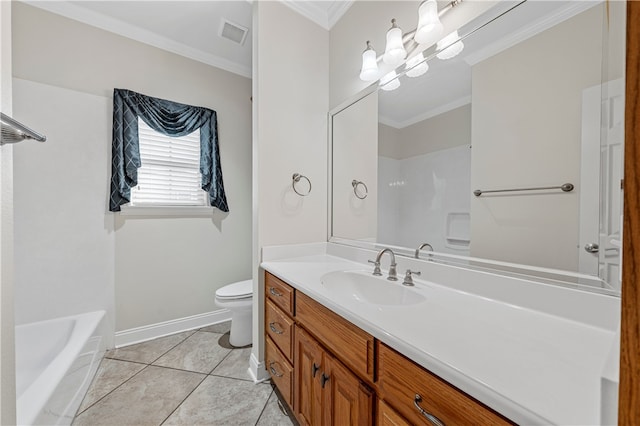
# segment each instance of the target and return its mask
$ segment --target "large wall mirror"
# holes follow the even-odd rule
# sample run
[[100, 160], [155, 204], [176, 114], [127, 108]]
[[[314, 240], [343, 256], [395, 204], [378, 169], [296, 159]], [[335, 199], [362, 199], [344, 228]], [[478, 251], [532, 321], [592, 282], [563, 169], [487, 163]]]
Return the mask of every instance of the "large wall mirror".
[[371, 247], [394, 246], [403, 255], [411, 256], [422, 243], [429, 243], [420, 254], [421, 258], [518, 274], [531, 274], [548, 280], [618, 295], [620, 287], [623, 141], [624, 123], [625, 2], [527, 1], [491, 10], [459, 30], [465, 48], [456, 57], [444, 60], [425, 50], [429, 70], [416, 78], [401, 74], [396, 90], [372, 87], [331, 113], [332, 161], [332, 241]]

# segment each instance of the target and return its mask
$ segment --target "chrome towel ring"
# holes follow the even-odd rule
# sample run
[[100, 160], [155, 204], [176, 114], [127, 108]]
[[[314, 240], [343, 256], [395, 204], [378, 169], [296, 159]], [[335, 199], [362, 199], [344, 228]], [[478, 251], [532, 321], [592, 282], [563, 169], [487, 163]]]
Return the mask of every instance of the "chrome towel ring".
[[[305, 176], [298, 173], [294, 173], [292, 177], [292, 188], [296, 194], [300, 195], [301, 196], [307, 196], [311, 192], [312, 186], [312, 185], [308, 177]], [[297, 188], [296, 189], [296, 184], [300, 182], [301, 179], [305, 179], [308, 183], [309, 188], [308, 189], [306, 193], [299, 192]]]
[[[359, 199], [364, 199], [367, 197], [368, 193], [368, 189], [365, 183], [354, 179], [352, 182], [352, 184], [355, 196]], [[364, 187], [364, 194], [362, 195], [358, 193], [358, 186], [360, 186]]]

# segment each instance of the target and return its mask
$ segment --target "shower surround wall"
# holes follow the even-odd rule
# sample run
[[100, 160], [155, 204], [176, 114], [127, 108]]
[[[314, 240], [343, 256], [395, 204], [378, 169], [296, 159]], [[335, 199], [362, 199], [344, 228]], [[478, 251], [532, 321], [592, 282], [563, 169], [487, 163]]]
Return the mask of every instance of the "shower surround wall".
[[378, 241], [388, 244], [415, 248], [423, 242], [431, 243], [435, 251], [460, 255], [469, 255], [470, 200], [471, 196], [470, 178], [471, 162], [471, 105], [467, 104], [402, 128], [395, 128], [379, 122], [378, 169], [379, 200], [378, 205]]
[[[112, 331], [122, 331], [219, 311], [214, 303], [214, 291], [223, 285], [251, 276], [251, 80], [19, 2], [13, 5], [13, 69], [16, 110], [25, 121], [50, 137], [45, 144], [23, 143], [15, 158], [16, 206], [16, 319], [22, 323], [90, 310], [106, 309]], [[149, 95], [214, 109], [218, 112], [221, 156], [230, 213], [215, 212], [207, 217], [124, 216], [108, 212], [112, 108], [112, 91], [116, 88], [127, 88]]]
[[469, 246], [463, 241], [469, 238], [470, 177], [471, 155], [471, 147], [466, 145], [399, 160], [380, 156], [378, 163], [379, 208], [378, 241], [387, 244], [408, 247], [417, 247], [424, 242], [430, 243], [435, 251], [460, 255], [469, 255]]

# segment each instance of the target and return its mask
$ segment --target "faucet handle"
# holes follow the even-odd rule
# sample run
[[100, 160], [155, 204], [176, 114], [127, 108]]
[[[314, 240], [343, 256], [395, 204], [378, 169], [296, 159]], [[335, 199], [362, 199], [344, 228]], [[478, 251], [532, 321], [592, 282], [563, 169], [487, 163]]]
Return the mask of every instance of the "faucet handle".
[[414, 286], [413, 277], [413, 275], [421, 276], [421, 272], [419, 271], [412, 271], [409, 269], [407, 269], [406, 272], [403, 283], [402, 284], [406, 286]]
[[368, 260], [368, 262], [374, 264], [374, 268], [373, 275], [376, 276], [381, 276], [382, 274], [380, 267], [380, 261]]

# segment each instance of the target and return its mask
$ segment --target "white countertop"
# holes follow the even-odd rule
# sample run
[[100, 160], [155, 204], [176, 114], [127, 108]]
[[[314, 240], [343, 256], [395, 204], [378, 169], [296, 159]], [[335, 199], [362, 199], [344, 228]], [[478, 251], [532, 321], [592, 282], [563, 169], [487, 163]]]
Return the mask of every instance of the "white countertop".
[[615, 338], [615, 331], [590, 325], [527, 307], [518, 306], [415, 278], [415, 290], [426, 296], [423, 302], [406, 306], [384, 306], [360, 302], [352, 298], [338, 297], [321, 284], [321, 277], [328, 272], [350, 270], [372, 271], [372, 266], [325, 254], [265, 261], [261, 266], [388, 345], [477, 399], [519, 424], [587, 425], [600, 423], [600, 382], [605, 361]]

